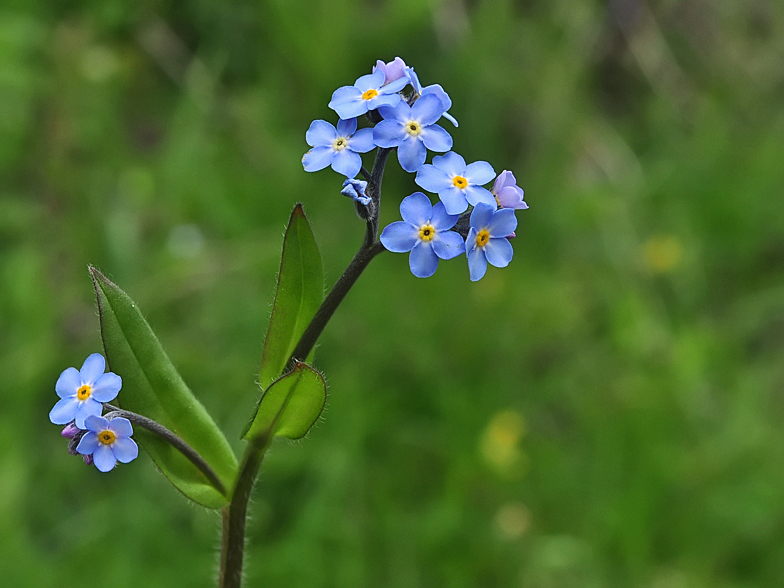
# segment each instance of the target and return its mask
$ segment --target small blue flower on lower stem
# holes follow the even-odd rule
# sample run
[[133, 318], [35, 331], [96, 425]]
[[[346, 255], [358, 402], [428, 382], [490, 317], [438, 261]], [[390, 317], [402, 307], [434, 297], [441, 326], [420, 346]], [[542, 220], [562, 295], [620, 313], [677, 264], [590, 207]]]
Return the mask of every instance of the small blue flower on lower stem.
[[422, 192], [416, 192], [403, 200], [400, 206], [401, 217], [405, 220], [392, 223], [383, 230], [380, 239], [385, 248], [390, 251], [402, 253], [410, 251], [409, 263], [412, 273], [417, 277], [430, 277], [435, 273], [440, 259], [452, 259], [466, 250], [463, 241], [458, 233], [449, 230], [456, 224], [459, 215], [447, 215], [442, 202], [432, 206], [429, 199]]
[[55, 424], [66, 424], [74, 420], [76, 426], [81, 429], [85, 429], [85, 419], [91, 415], [100, 415], [102, 411], [102, 403], [111, 401], [116, 397], [122, 386], [121, 377], [111, 372], [105, 373], [105, 361], [102, 355], [96, 353], [89, 356], [85, 361], [80, 371], [72, 366], [62, 372], [55, 385], [55, 390], [61, 400], [57, 402], [49, 414], [50, 421]]
[[366, 195], [366, 190], [368, 182], [366, 181], [355, 179], [346, 179], [343, 183], [343, 187], [340, 193], [365, 206], [369, 205], [372, 199]]
[[84, 435], [76, 448], [77, 452], [83, 455], [92, 455], [93, 461], [97, 468], [102, 472], [107, 472], [114, 468], [117, 462], [127, 463], [138, 457], [138, 445], [130, 438], [133, 433], [132, 426], [129, 420], [121, 417], [115, 418], [110, 421], [103, 417], [90, 415], [86, 420], [87, 431]]
[[432, 164], [423, 165], [418, 172], [414, 182], [426, 190], [437, 193], [444, 204], [449, 214], [459, 214], [465, 211], [470, 203], [475, 206], [481, 202], [495, 206], [496, 202], [494, 196], [482, 186], [494, 178], [495, 173], [490, 163], [479, 161], [467, 165], [462, 156], [450, 151], [444, 155], [433, 158]]
[[479, 202], [473, 209], [470, 219], [470, 228], [465, 244], [471, 281], [477, 281], [485, 275], [488, 263], [496, 267], [507, 267], [513, 256], [513, 248], [507, 238], [517, 228], [517, 221], [513, 209], [504, 209], [496, 210], [494, 206]]
[[366, 153], [375, 147], [372, 128], [357, 129], [357, 120], [353, 118], [346, 120], [339, 120], [337, 127], [323, 120], [314, 120], [306, 133], [306, 141], [313, 148], [304, 154], [302, 161], [304, 169], [309, 172], [318, 171], [330, 165], [333, 170], [350, 178], [355, 177], [362, 167], [362, 161], [359, 153]]
[[386, 72], [381, 69], [376, 69], [373, 73], [359, 77], [353, 86], [345, 86], [340, 88], [333, 93], [329, 106], [336, 112], [341, 119], [348, 119], [357, 117], [371, 110], [375, 110], [381, 106], [396, 106], [402, 99], [398, 92], [408, 85], [409, 81], [407, 75], [386, 84]]
[[373, 133], [376, 146], [387, 148], [398, 147], [398, 159], [402, 168], [409, 172], [416, 172], [425, 162], [427, 150], [439, 152], [448, 151], [452, 146], [452, 139], [448, 132], [435, 123], [444, 112], [442, 103], [435, 95], [421, 97], [411, 107], [403, 101], [394, 108], [382, 107], [378, 112], [385, 118], [375, 126]]

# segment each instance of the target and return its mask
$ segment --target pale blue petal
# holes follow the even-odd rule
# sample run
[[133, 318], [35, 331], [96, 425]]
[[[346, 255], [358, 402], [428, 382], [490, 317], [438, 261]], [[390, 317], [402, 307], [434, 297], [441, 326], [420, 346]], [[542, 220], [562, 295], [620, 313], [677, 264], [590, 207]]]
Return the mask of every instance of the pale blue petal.
[[353, 135], [357, 129], [357, 118], [352, 118], [350, 119], [340, 119], [337, 126], [337, 136], [344, 136], [344, 137]]
[[86, 399], [88, 400], [81, 401], [79, 405], [77, 406], [74, 418], [76, 426], [82, 429], [88, 428], [85, 423], [86, 419], [91, 416], [97, 416], [99, 417], [102, 411], [102, 404], [91, 398]]
[[404, 88], [409, 83], [409, 79], [404, 76], [393, 81], [380, 88], [378, 92], [385, 94], [389, 94], [396, 93]]
[[366, 101], [367, 106], [367, 110], [374, 110], [381, 107], [397, 107], [401, 102], [401, 98], [399, 94], [379, 94], [378, 96], [370, 100]]
[[93, 454], [97, 447], [99, 442], [96, 433], [91, 431], [84, 434], [81, 439], [76, 448], [76, 451], [80, 454], [84, 455], [88, 455]]
[[363, 100], [358, 96], [353, 100], [335, 104], [333, 108], [340, 118], [344, 119], [357, 117], [365, 113], [369, 110], [368, 101]]
[[463, 190], [465, 197], [470, 204], [474, 206], [481, 203], [492, 206], [494, 211], [497, 207], [497, 202], [491, 192], [479, 186], [474, 185], [470, 185]]
[[94, 463], [98, 470], [102, 472], [107, 472], [111, 470], [115, 467], [117, 460], [111, 448], [107, 445], [99, 443], [94, 452], [93, 453], [93, 457]]
[[[467, 250], [467, 257], [469, 269], [469, 273], [471, 281], [478, 281], [485, 275], [487, 268], [487, 261], [483, 249], [475, 246], [475, 241], [474, 243], [474, 247]], [[469, 242], [472, 238], [470, 232], [466, 245], [469, 246]]]
[[404, 128], [399, 122], [392, 120], [382, 120], [373, 128], [373, 136], [375, 144], [381, 147], [389, 148], [398, 146], [406, 135]]
[[82, 383], [79, 371], [75, 367], [70, 367], [61, 373], [55, 385], [55, 391], [60, 398], [64, 398], [75, 395]]
[[451, 151], [441, 156], [437, 156], [433, 158], [433, 165], [445, 172], [449, 176], [462, 175], [465, 171], [466, 166], [463, 157], [454, 152]]
[[97, 353], [93, 353], [85, 361], [80, 371], [80, 375], [82, 383], [92, 386], [105, 371], [105, 361], [102, 355]]
[[385, 80], [385, 72], [378, 68], [374, 73], [364, 75], [357, 79], [353, 87], [357, 88], [362, 93], [369, 89], [380, 89]]
[[443, 88], [438, 84], [432, 84], [423, 89], [421, 93], [423, 96], [430, 94], [436, 95], [440, 100], [444, 107], [444, 112], [450, 109], [452, 105], [452, 100]]
[[433, 206], [430, 221], [436, 231], [446, 231], [454, 226], [457, 222], [459, 218], [458, 214], [451, 215], [447, 214], [444, 204], [439, 201]]
[[92, 415], [85, 418], [85, 428], [93, 432], [97, 433], [106, 429], [109, 427], [109, 422], [105, 417]]
[[403, 199], [400, 206], [401, 215], [405, 222], [417, 229], [430, 220], [432, 215], [432, 206], [428, 197], [421, 192], [416, 192]]
[[102, 375], [91, 389], [92, 397], [101, 402], [108, 402], [116, 398], [122, 386], [122, 379], [117, 375], [111, 372]]
[[461, 236], [457, 232], [446, 230], [448, 231], [439, 232], [437, 236], [432, 242], [432, 248], [438, 257], [445, 260], [451, 259], [465, 252], [465, 244]]
[[424, 164], [418, 171], [415, 179], [415, 183], [428, 191], [437, 193], [451, 186], [451, 182], [445, 173], [431, 164]]
[[314, 147], [303, 155], [302, 162], [304, 170], [310, 172], [314, 172], [323, 169], [331, 164], [335, 151], [330, 147], [320, 146], [322, 147]]
[[470, 221], [470, 226], [478, 231], [487, 227], [491, 220], [496, 209], [495, 205], [491, 205], [484, 203], [480, 203], [476, 205], [471, 214]]
[[408, 76], [411, 82], [411, 84], [417, 94], [422, 94], [423, 90], [417, 74], [415, 72], [413, 67], [409, 67], [408, 72]]
[[[328, 106], [334, 110], [337, 105], [353, 102], [357, 100], [361, 100], [362, 91], [352, 86], [345, 86], [337, 89], [333, 94]], [[353, 117], [344, 117], [347, 119]]]
[[462, 190], [459, 189], [453, 186], [449, 186], [446, 188], [438, 192], [439, 197], [444, 204], [446, 212], [451, 215], [458, 215], [465, 211], [468, 207], [468, 203]]
[[438, 257], [433, 250], [431, 245], [419, 240], [412, 250], [409, 259], [409, 266], [414, 276], [421, 278], [426, 278], [432, 276], [435, 272], [438, 266]]
[[466, 166], [463, 176], [468, 180], [470, 184], [483, 185], [491, 181], [495, 178], [495, 172], [491, 165], [484, 161], [477, 161]]
[[131, 438], [123, 437], [118, 439], [111, 445], [111, 449], [116, 459], [122, 463], [127, 463], [138, 457], [138, 446]]
[[412, 173], [416, 172], [424, 164], [427, 153], [425, 146], [420, 140], [412, 138], [408, 135], [398, 146], [398, 159], [401, 166], [405, 171]]
[[456, 128], [459, 127], [458, 121], [451, 115], [447, 112], [446, 111], [443, 115], [444, 119], [445, 118], [453, 124]]
[[394, 120], [404, 123], [409, 119], [410, 109], [406, 103], [402, 101], [395, 106], [383, 106], [379, 107], [378, 111], [385, 120]]
[[122, 417], [118, 417], [111, 420], [108, 424], [108, 428], [115, 433], [120, 437], [129, 437], [133, 435], [133, 431], [132, 426], [130, 422], [127, 418]]
[[517, 227], [517, 219], [513, 209], [502, 209], [495, 212], [495, 213], [487, 226], [490, 233], [491, 237], [505, 237], [514, 232]]
[[450, 134], [440, 126], [436, 124], [423, 128], [420, 137], [425, 146], [431, 151], [440, 152], [447, 151], [452, 148], [453, 140]]
[[499, 268], [506, 267], [513, 257], [513, 248], [511, 244], [506, 238], [501, 237], [499, 238], [491, 238], [484, 247], [485, 255], [489, 263], [494, 266]]
[[333, 170], [349, 178], [354, 178], [360, 170], [362, 163], [361, 157], [356, 153], [347, 148], [334, 154], [331, 165]]
[[74, 395], [63, 398], [57, 402], [50, 412], [48, 417], [53, 424], [66, 424], [75, 419], [76, 409], [81, 401]]
[[439, 120], [446, 109], [444, 107], [441, 101], [436, 95], [431, 94], [429, 95], [424, 95], [415, 102], [411, 109], [411, 117], [423, 126], [427, 126], [432, 124]]
[[374, 129], [370, 128], [364, 128], [355, 132], [349, 140], [348, 148], [359, 153], [364, 153], [373, 149], [376, 145], [374, 141]]
[[306, 133], [306, 143], [312, 147], [331, 146], [338, 135], [334, 126], [326, 121], [322, 120], [314, 120]]
[[407, 252], [411, 250], [418, 241], [418, 230], [407, 223], [402, 221], [396, 221], [384, 228], [380, 237], [380, 241], [388, 251], [399, 253]]

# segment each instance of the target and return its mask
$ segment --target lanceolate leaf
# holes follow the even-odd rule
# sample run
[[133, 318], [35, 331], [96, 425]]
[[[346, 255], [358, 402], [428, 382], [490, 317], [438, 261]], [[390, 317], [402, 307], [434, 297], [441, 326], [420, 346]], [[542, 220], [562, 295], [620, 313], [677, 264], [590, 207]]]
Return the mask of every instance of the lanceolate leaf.
[[[283, 250], [274, 304], [262, 354], [259, 383], [263, 390], [281, 375], [291, 354], [305, 329], [313, 317], [323, 300], [324, 292], [324, 280], [321, 256], [309, 224], [301, 204], [297, 204], [291, 215], [284, 239]], [[297, 358], [305, 361], [309, 358]]]
[[276, 380], [265, 390], [257, 408], [256, 414], [244, 436], [249, 439], [264, 433], [269, 433], [271, 437], [282, 437], [290, 439], [299, 439], [306, 435], [309, 430], [320, 416], [326, 401], [326, 384], [322, 375], [316, 370], [304, 363], [297, 363], [292, 371]]
[[[174, 432], [199, 453], [215, 472], [227, 489], [231, 489], [237, 472], [236, 458], [225, 437], [200, 402], [196, 399], [172, 364], [136, 305], [127, 294], [93, 267], [90, 271], [97, 297], [103, 342], [110, 369], [122, 377], [123, 387], [116, 401], [121, 407], [152, 419]], [[195, 466], [169, 444], [157, 436], [139, 427], [134, 427], [134, 436], [173, 485], [189, 498], [209, 508], [220, 508], [227, 504], [230, 498], [221, 494]]]

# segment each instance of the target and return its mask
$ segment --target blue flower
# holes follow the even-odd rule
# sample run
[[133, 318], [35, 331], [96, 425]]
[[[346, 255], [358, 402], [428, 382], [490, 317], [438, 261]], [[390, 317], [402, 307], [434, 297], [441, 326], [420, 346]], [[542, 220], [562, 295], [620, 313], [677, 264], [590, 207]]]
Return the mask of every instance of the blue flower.
[[346, 179], [343, 183], [343, 188], [340, 193], [351, 198], [355, 201], [365, 206], [369, 205], [372, 199], [366, 195], [366, 189], [368, 182], [362, 180], [352, 179]]
[[419, 191], [403, 199], [400, 208], [401, 215], [404, 220], [392, 223], [383, 230], [380, 239], [386, 249], [393, 252], [411, 252], [409, 259], [410, 269], [415, 276], [423, 278], [432, 276], [436, 270], [440, 259], [452, 259], [466, 250], [460, 234], [449, 230], [457, 223], [458, 215], [447, 215], [441, 201], [432, 207], [428, 197]]
[[49, 413], [50, 421], [55, 424], [66, 424], [73, 420], [80, 429], [85, 429], [85, 419], [91, 415], [100, 415], [102, 411], [102, 403], [111, 401], [116, 397], [122, 386], [122, 381], [120, 377], [112, 372], [104, 373], [105, 361], [102, 355], [96, 353], [89, 356], [85, 361], [80, 371], [72, 366], [62, 372], [55, 385], [55, 390], [60, 399]]
[[427, 150], [440, 152], [447, 151], [452, 147], [452, 138], [444, 129], [435, 123], [444, 112], [442, 103], [435, 95], [420, 97], [411, 107], [403, 101], [395, 107], [381, 107], [378, 112], [385, 118], [374, 127], [373, 134], [376, 145], [387, 148], [398, 147], [398, 159], [402, 168], [409, 172], [415, 172], [424, 164]]
[[87, 431], [81, 439], [76, 449], [77, 452], [85, 456], [92, 455], [95, 466], [102, 472], [107, 472], [114, 468], [117, 462], [127, 463], [138, 457], [138, 445], [130, 438], [133, 433], [130, 421], [122, 417], [115, 418], [110, 421], [103, 417], [91, 415], [85, 421]]
[[312, 122], [306, 134], [306, 140], [313, 148], [303, 155], [302, 161], [305, 171], [311, 172], [320, 170], [330, 165], [333, 170], [350, 178], [355, 177], [362, 167], [362, 161], [359, 153], [366, 153], [375, 147], [373, 140], [373, 129], [365, 128], [357, 131], [357, 122], [355, 117], [347, 120], [342, 119], [338, 122], [337, 129], [331, 124], [323, 120], [316, 120]]
[[500, 208], [527, 209], [528, 207], [524, 200], [524, 191], [517, 184], [516, 178], [511, 171], [503, 170], [496, 179], [491, 190]]
[[470, 216], [470, 228], [465, 244], [471, 281], [477, 281], [485, 275], [488, 262], [495, 267], [507, 267], [513, 256], [513, 248], [507, 238], [517, 228], [517, 221], [513, 209], [504, 209], [496, 210], [495, 206], [482, 203], [477, 203]]
[[329, 106], [336, 112], [341, 119], [348, 119], [357, 117], [371, 110], [377, 109], [381, 106], [396, 106], [401, 100], [401, 96], [397, 93], [410, 83], [407, 75], [386, 84], [386, 72], [381, 69], [376, 69], [373, 73], [359, 77], [353, 86], [345, 86], [340, 88], [333, 93]]
[[423, 96], [429, 94], [434, 94], [441, 100], [444, 111], [442, 116], [451, 122], [455, 127], [459, 127], [457, 120], [447, 112], [451, 108], [452, 104], [451, 99], [445, 91], [439, 84], [435, 84], [422, 88], [421, 84], [413, 68], [408, 67], [406, 72], [414, 89], [414, 93], [418, 96]]
[[481, 202], [496, 206], [495, 197], [486, 189], [480, 186], [494, 179], [495, 173], [490, 163], [479, 161], [466, 165], [465, 160], [459, 155], [453, 152], [449, 152], [442, 156], [434, 157], [432, 164], [423, 165], [419, 170], [415, 179], [417, 184], [426, 190], [437, 193], [444, 204], [448, 214], [459, 214], [465, 211], [469, 204], [476, 205]]

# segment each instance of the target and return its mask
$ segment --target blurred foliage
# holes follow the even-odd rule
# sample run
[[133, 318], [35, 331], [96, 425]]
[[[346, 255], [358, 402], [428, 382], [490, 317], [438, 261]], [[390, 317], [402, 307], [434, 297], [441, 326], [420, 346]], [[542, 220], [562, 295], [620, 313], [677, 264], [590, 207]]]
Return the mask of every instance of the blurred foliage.
[[[361, 242], [363, 230], [332, 171], [306, 174], [299, 165], [311, 119], [335, 119], [326, 106], [333, 90], [367, 72], [376, 59], [405, 58], [425, 84], [441, 83], [454, 99], [456, 151], [516, 172], [531, 208], [521, 213], [513, 263], [472, 285], [464, 262], [443, 263], [432, 279], [412, 278], [404, 255], [384, 254], [372, 263], [323, 335], [314, 363], [329, 376], [330, 398], [323, 420], [302, 443], [278, 443], [263, 466], [250, 525], [247, 586], [778, 588], [784, 584], [784, 207], [779, 199], [784, 185], [784, 4], [770, 0], [612, 0], [337, 0], [327, 1], [5, 0], [0, 8], [0, 571], [4, 586], [211, 586], [216, 575], [219, 520], [211, 513], [187, 504], [144, 457], [105, 476], [65, 454], [65, 442], [47, 419], [58, 374], [101, 348], [87, 263], [100, 267], [137, 301], [188, 383], [240, 451], [239, 433], [257, 398], [254, 382], [273, 295], [283, 229], [295, 201], [303, 201], [322, 250], [328, 282], [334, 281]], [[417, 187], [393, 162], [387, 173], [383, 222], [396, 221], [398, 201]]]

